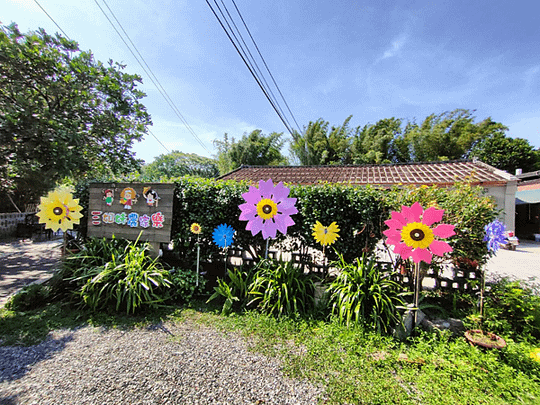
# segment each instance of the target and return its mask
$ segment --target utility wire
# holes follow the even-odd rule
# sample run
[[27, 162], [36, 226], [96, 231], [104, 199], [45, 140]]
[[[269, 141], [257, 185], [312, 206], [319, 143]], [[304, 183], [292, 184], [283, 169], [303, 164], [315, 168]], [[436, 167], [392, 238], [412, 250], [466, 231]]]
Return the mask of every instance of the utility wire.
[[[57, 27], [64, 35], [67, 38], [71, 40], [70, 38], [65, 32], [43, 7], [39, 4], [37, 0], [33, 0]], [[156, 135], [153, 134], [150, 130], [151, 129], [146, 129], [166, 151], [170, 153], [170, 150], [158, 139]]]
[[[245, 48], [244, 54], [248, 60], [251, 60], [250, 64], [253, 63], [252, 67], [255, 66], [254, 70], [258, 72], [257, 76], [260, 81], [264, 82], [265, 88], [268, 92], [272, 99], [274, 105], [279, 109], [281, 114], [287, 122], [288, 128], [292, 127], [291, 126], [276, 98], [264, 76], [261, 71], [257, 63], [238, 28], [225, 4], [223, 0], [221, 0], [221, 3], [233, 25], [244, 46], [243, 48], [241, 44], [239, 44], [242, 50]], [[238, 42], [238, 40], [227, 21], [227, 25], [232, 32], [234, 37]]]
[[246, 24], [244, 19], [239, 10], [234, 0], [231, 0], [246, 29], [253, 43], [271, 78], [273, 82], [285, 104], [299, 131], [301, 132], [300, 128], [292, 112], [281, 91], [272, 74], [253, 37], [252, 36], [250, 31]]
[[229, 24], [223, 12], [215, 0], [214, 1], [223, 18], [231, 31], [231, 33], [226, 29], [222, 21], [217, 14], [213, 8], [208, 2], [208, 0], [206, 0], [211, 9], [231, 42], [254, 78], [268, 100], [278, 115], [289, 132], [291, 132], [290, 126], [279, 110], [274, 102], [270, 97], [267, 90], [263, 85], [259, 79], [251, 63], [246, 60], [245, 53], [240, 51], [239, 46], [243, 50], [240, 44], [236, 43], [231, 36], [231, 34], [237, 39]]
[[56, 22], [47, 12], [41, 5], [37, 0], [33, 0], [49, 18], [58, 28], [64, 35], [67, 38], [71, 40], [70, 38], [64, 31]]
[[197, 141], [206, 152], [210, 154], [210, 152], [188, 123], [174, 102], [170, 97], [142, 56], [133, 42], [119, 21], [114, 13], [110, 8], [105, 0], [102, 0], [117, 23], [139, 56], [136, 55], [118, 30], [105, 11], [98, 2], [97, 0], [93, 0], [100, 9], [118, 35], [149, 78], [168, 104], [190, 133]]
[[[238, 44], [231, 38], [234, 37], [238, 43], [238, 41], [224, 13], [218, 5], [216, 0], [213, 1], [221, 14], [225, 23], [224, 23], [208, 0], [206, 2], [226, 34], [229, 40], [233, 45], [257, 83], [281, 120], [289, 132], [292, 134], [292, 129], [286, 117], [282, 112], [283, 111], [276, 99], [272, 100], [270, 94], [273, 94], [270, 89], [265, 87], [257, 75], [256, 69], [250, 61], [245, 52], [240, 51], [240, 49], [244, 50], [239, 42]], [[232, 18], [225, 5], [222, 0], [224, 8], [231, 19], [241, 38], [242, 36]], [[224, 25], [226, 24], [232, 32], [230, 33]], [[242, 41], [245, 45], [245, 42], [242, 37]], [[267, 81], [264, 81], [268, 87]], [[251, 52], [248, 53], [252, 56]], [[245, 21], [243, 20], [245, 26]]]
[[154, 133], [148, 129], [148, 131], [156, 140], [168, 153], [171, 153], [171, 151], [158, 139], [156, 135], [154, 135]]

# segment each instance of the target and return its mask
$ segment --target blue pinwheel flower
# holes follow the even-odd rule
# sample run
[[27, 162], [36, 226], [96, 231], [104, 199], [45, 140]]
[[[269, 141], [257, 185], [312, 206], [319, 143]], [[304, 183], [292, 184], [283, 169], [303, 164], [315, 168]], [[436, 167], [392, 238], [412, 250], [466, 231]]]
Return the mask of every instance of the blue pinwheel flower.
[[505, 224], [496, 219], [490, 223], [485, 226], [485, 230], [486, 234], [483, 240], [487, 242], [488, 251], [496, 252], [500, 248], [500, 244], [504, 244], [507, 243], [505, 233], [506, 229]]
[[226, 248], [232, 244], [235, 232], [235, 230], [230, 226], [226, 224], [221, 224], [214, 229], [213, 234], [213, 239], [215, 244], [222, 248]]

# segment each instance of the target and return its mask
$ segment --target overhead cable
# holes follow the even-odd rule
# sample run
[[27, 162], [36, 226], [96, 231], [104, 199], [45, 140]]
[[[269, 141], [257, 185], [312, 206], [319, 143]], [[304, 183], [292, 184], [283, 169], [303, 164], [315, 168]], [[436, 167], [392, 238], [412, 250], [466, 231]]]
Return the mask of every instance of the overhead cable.
[[[59, 25], [50, 15], [38, 2], [37, 0], [34, 0], [35, 2], [41, 9], [58, 28], [64, 35], [67, 38], [71, 40], [70, 38], [65, 32]], [[170, 153], [170, 150], [158, 139], [156, 135], [154, 135], [147, 127], [147, 130], [156, 140], [166, 151]]]
[[253, 43], [271, 78], [273, 82], [285, 104], [291, 116], [296, 124], [298, 130], [301, 132], [300, 128], [292, 112], [289, 107], [289, 106], [284, 97], [270, 70], [255, 41], [251, 34], [251, 33], [242, 16], [234, 0], [231, 0], [246, 29]]
[[[292, 128], [278, 101], [271, 90], [267, 82], [255, 61], [252, 54], [249, 49], [232, 17], [223, 1], [221, 0], [225, 12], [221, 9], [216, 0], [214, 0], [215, 7], [207, 0], [206, 2], [239, 55], [268, 100], [288, 131], [292, 134]], [[235, 3], [235, 7], [246, 29], [248, 28]], [[262, 60], [262, 54], [250, 33], [251, 40], [255, 45]], [[284, 102], [285, 100], [275, 81], [272, 75], [271, 76]], [[289, 112], [296, 123], [296, 119], [285, 101]], [[238, 37], [235, 33], [231, 26], [231, 24], [235, 27]], [[270, 72], [266, 63], [263, 58], [263, 61], [268, 71]], [[244, 44], [246, 51], [240, 42]], [[230, 17], [228, 19], [225, 13]], [[220, 17], [216, 9], [219, 11]], [[250, 60], [250, 56], [253, 61]]]
[[102, 0], [115, 20], [118, 25], [126, 36], [137, 53], [139, 57], [134, 52], [120, 33], [105, 11], [100, 5], [97, 0], [94, 0], [113, 28], [136, 60], [154, 85], [174, 112], [184, 125], [188, 131], [208, 154], [210, 154], [210, 152], [188, 123], [174, 102], [170, 97], [166, 91], [152, 71], [123, 27], [112, 10], [110, 8], [105, 0]]
[[56, 22], [41, 5], [37, 0], [33, 0], [49, 18], [58, 28], [64, 35], [67, 38], [71, 40], [67, 34], [64, 31]]

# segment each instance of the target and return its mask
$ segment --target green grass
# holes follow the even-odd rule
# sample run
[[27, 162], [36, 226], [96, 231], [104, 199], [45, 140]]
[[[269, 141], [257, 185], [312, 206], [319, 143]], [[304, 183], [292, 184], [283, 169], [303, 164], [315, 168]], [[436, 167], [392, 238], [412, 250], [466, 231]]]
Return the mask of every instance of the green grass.
[[540, 364], [532, 361], [528, 355], [533, 346], [527, 343], [518, 343], [508, 340], [508, 348], [496, 351], [486, 351], [468, 345], [462, 337], [453, 339], [446, 335], [422, 334], [404, 343], [357, 327], [347, 328], [336, 323], [316, 320], [293, 320], [286, 318], [279, 319], [253, 312], [228, 316], [219, 315], [220, 306], [194, 301], [190, 307], [168, 308], [143, 316], [95, 315], [59, 304], [52, 304], [40, 309], [23, 312], [0, 310], [0, 338], [3, 344], [34, 344], [43, 339], [49, 330], [87, 325], [128, 328], [146, 325], [167, 319], [178, 322], [188, 321], [210, 325], [226, 333], [239, 333], [247, 338], [253, 350], [282, 359], [285, 373], [291, 377], [302, 378], [326, 387], [327, 398], [325, 403], [336, 404], [352, 403], [361, 404], [540, 404]]

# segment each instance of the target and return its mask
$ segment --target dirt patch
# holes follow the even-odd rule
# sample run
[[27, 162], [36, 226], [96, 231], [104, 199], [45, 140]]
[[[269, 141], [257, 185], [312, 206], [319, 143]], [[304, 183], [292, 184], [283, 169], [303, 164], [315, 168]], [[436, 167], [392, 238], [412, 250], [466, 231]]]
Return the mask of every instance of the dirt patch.
[[38, 241], [28, 240], [5, 240], [0, 243], [0, 307], [4, 306], [10, 296], [25, 286], [37, 282], [42, 282], [50, 278], [60, 263], [62, 239], [57, 239], [53, 240]]

